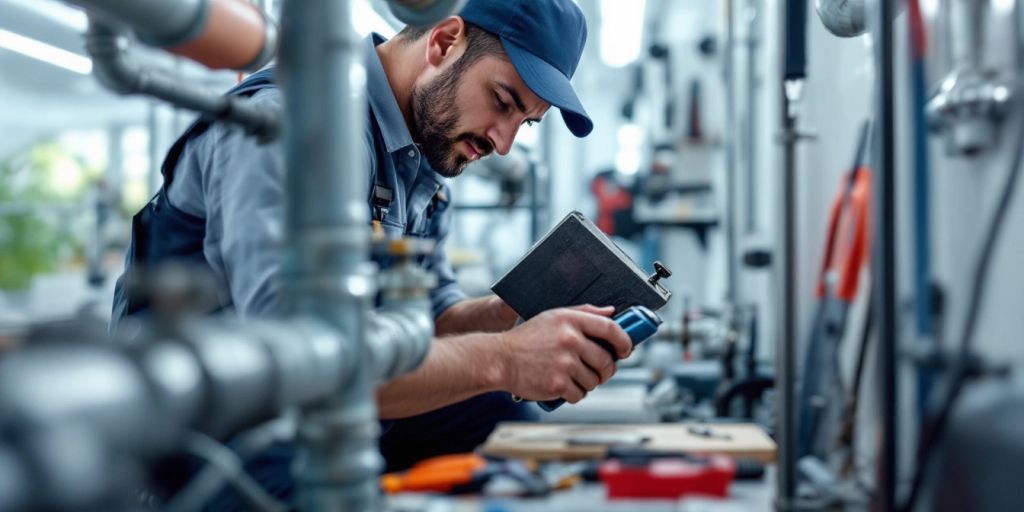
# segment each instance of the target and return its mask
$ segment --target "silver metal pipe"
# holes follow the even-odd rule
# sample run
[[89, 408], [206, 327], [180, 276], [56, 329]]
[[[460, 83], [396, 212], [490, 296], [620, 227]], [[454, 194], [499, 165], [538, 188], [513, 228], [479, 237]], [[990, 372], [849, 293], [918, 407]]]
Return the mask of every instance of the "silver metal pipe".
[[272, 110], [256, 107], [244, 98], [214, 94], [193, 86], [154, 70], [145, 68], [134, 61], [126, 53], [126, 40], [122, 29], [95, 17], [90, 17], [89, 27], [86, 37], [86, 48], [93, 61], [94, 74], [103, 85], [120, 94], [127, 95], [136, 94], [154, 97], [177, 106], [197, 111], [206, 114], [212, 118], [237, 124], [264, 140], [270, 140], [276, 137], [279, 129], [279, 114]]
[[32, 492], [31, 481], [24, 464], [17, 456], [15, 451], [6, 446], [0, 445], [0, 510], [18, 510], [26, 508], [30, 502]]
[[855, 37], [864, 33], [867, 29], [867, 17], [866, 0], [816, 0], [816, 10], [825, 27], [833, 34], [840, 37]]
[[[133, 482], [125, 480], [125, 462], [143, 462], [176, 448], [190, 429], [222, 438], [277, 416], [284, 408], [309, 405], [337, 395], [356, 365], [351, 352], [354, 346], [329, 326], [311, 319], [245, 323], [237, 320], [204, 318], [183, 322], [177, 332], [154, 338], [146, 345], [129, 350], [109, 345], [74, 343], [32, 346], [0, 357], [0, 428], [16, 443], [8, 445], [10, 456], [0, 449], [0, 504], [13, 504], [2, 510], [69, 509], [81, 505], [74, 496], [115, 497], [130, 492]], [[14, 480], [23, 481], [21, 487], [11, 487]]]
[[737, 144], [736, 113], [735, 54], [736, 49], [734, 0], [724, 0], [726, 13], [726, 50], [724, 62], [724, 80], [726, 88], [725, 105], [725, 122], [726, 139], [725, 143], [726, 177], [725, 242], [727, 281], [725, 303], [735, 303], [738, 299], [738, 281], [737, 226], [736, 218], [737, 206], [738, 177], [736, 159]]
[[294, 314], [307, 314], [325, 320], [343, 333], [358, 364], [335, 396], [316, 409], [305, 412], [298, 434], [298, 452], [295, 467], [298, 507], [305, 510], [358, 511], [379, 509], [377, 476], [382, 464], [377, 445], [378, 427], [366, 333], [368, 313], [375, 286], [372, 267], [367, 267], [369, 234], [368, 184], [362, 128], [365, 118], [365, 72], [360, 42], [351, 25], [351, 3], [343, 0], [288, 0], [283, 4], [282, 25], [286, 37], [281, 45], [280, 81], [285, 97], [286, 126], [285, 137], [287, 176], [287, 227], [289, 249], [285, 271], [287, 308]]
[[178, 44], [196, 36], [201, 30], [208, 6], [210, 0], [178, 0], [171, 2], [160, 0], [135, 0], [131, 1], [117, 0], [70, 0], [69, 2], [85, 8], [92, 15], [98, 15], [107, 21], [125, 24], [137, 33], [154, 41], [164, 42], [168, 46]]
[[983, 16], [987, 8], [987, 2], [976, 0], [951, 0], [950, 11], [946, 17], [949, 30], [950, 51], [955, 69], [972, 69], [980, 67], [982, 60], [982, 44]]
[[391, 309], [370, 315], [367, 343], [374, 380], [378, 382], [389, 380], [416, 369], [427, 356], [434, 330], [433, 317], [428, 307], [421, 305]]
[[389, 252], [399, 259], [397, 263], [381, 273], [378, 280], [382, 297], [381, 309], [370, 316], [367, 342], [375, 382], [389, 380], [417, 368], [427, 356], [434, 332], [434, 322], [429, 293], [437, 284], [437, 276], [418, 266], [412, 259], [417, 255], [432, 252], [436, 246], [431, 240], [406, 239], [387, 243]]
[[745, 127], [746, 182], [744, 187], [746, 194], [746, 232], [749, 236], [757, 231], [756, 215], [758, 214], [758, 197], [756, 187], [757, 166], [758, 160], [757, 149], [758, 103], [757, 99], [760, 86], [760, 81], [757, 76], [758, 49], [760, 48], [761, 32], [758, 28], [761, 6], [760, 0], [747, 0], [746, 65], [746, 102], [747, 116]]
[[[186, 426], [191, 417], [172, 418], [155, 425], [153, 411], [159, 406], [152, 403], [146, 380], [130, 356], [102, 345], [43, 345], [12, 353], [0, 360], [0, 423], [4, 428], [16, 431], [27, 430], [74, 420], [86, 424], [123, 448], [134, 451], [154, 446], [166, 446], [169, 441], [167, 434], [171, 422]], [[195, 360], [188, 365], [195, 368]]]
[[950, 0], [949, 11], [944, 17], [949, 35], [952, 70], [940, 83], [938, 92], [928, 101], [927, 114], [931, 130], [944, 133], [947, 153], [952, 156], [973, 156], [991, 148], [998, 138], [998, 124], [1005, 116], [1009, 108], [1013, 94], [1019, 94], [1014, 88], [1013, 80], [998, 78], [993, 70], [986, 68], [983, 35], [985, 14], [990, 8], [988, 3], [977, 0]]
[[270, 61], [276, 52], [278, 36], [277, 28], [264, 11], [251, 4], [234, 0], [183, 0], [171, 2], [163, 0], [66, 0], [87, 10], [92, 18], [130, 30], [144, 43], [196, 61], [214, 69], [258, 70]]

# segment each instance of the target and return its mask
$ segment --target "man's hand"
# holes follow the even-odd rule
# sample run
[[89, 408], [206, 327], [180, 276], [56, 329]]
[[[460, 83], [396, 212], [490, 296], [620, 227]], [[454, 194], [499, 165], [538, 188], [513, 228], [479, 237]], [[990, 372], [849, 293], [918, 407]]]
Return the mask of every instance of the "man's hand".
[[587, 393], [608, 380], [616, 372], [616, 364], [608, 352], [592, 340], [597, 339], [605, 340], [616, 352], [620, 359], [628, 356], [632, 350], [631, 338], [610, 318], [614, 311], [612, 307], [602, 308], [587, 305], [547, 311], [500, 335], [503, 369], [503, 387], [517, 396], [531, 400], [544, 400], [563, 398], [571, 403], [578, 403]]

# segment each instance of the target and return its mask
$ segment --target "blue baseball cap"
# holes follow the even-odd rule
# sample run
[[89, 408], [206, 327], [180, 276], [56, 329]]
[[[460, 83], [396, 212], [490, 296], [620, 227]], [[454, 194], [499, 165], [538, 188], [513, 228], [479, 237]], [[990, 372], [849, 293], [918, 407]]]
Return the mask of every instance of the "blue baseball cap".
[[510, 60], [525, 83], [538, 97], [560, 109], [565, 124], [576, 137], [584, 137], [592, 131], [593, 124], [572, 87], [570, 81], [576, 69], [582, 54], [587, 35], [586, 21], [578, 6], [571, 0], [469, 0], [460, 13], [463, 19], [499, 37]]

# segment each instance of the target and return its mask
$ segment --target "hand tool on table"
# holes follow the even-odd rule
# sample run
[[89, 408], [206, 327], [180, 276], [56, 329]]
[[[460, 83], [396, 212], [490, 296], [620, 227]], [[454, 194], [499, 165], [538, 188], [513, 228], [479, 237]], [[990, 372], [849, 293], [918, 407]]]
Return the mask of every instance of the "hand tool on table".
[[832, 434], [840, 420], [845, 400], [838, 361], [838, 348], [846, 330], [848, 312], [857, 296], [860, 274], [868, 256], [870, 218], [871, 176], [870, 170], [862, 165], [870, 129], [866, 123], [861, 132], [854, 166], [842, 182], [839, 194], [832, 205], [824, 256], [817, 285], [818, 307], [805, 354], [799, 397], [798, 456], [813, 455], [825, 461], [834, 438]]
[[521, 496], [539, 496], [547, 494], [550, 488], [547, 482], [540, 476], [534, 473], [525, 462], [516, 460], [491, 460], [476, 454], [457, 454], [435, 457], [419, 462], [407, 471], [383, 475], [380, 480], [381, 487], [388, 495], [404, 492], [430, 492], [452, 494], [460, 494], [481, 492], [492, 479], [499, 476], [509, 477], [518, 482]]
[[[634, 347], [635, 347], [655, 334], [662, 323], [660, 316], [644, 306], [632, 306], [614, 317], [614, 321], [629, 335]], [[538, 402], [541, 408], [547, 411], [554, 411], [566, 402], [563, 398]], [[615, 361], [619, 360], [612, 346], [603, 340], [595, 339], [594, 341], [607, 351]]]

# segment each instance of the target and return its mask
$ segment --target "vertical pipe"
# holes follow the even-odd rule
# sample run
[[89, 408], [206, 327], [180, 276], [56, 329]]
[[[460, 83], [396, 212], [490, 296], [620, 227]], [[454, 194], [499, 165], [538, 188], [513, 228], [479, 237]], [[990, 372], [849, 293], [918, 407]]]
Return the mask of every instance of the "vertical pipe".
[[[935, 336], [933, 312], [934, 302], [932, 291], [930, 250], [930, 187], [928, 143], [928, 128], [926, 116], [927, 92], [927, 77], [925, 65], [927, 50], [925, 28], [918, 1], [912, 0], [908, 3], [908, 27], [910, 34], [910, 49], [912, 90], [911, 117], [913, 126], [914, 238], [914, 258], [915, 316], [918, 338], [917, 342], [928, 348], [934, 348]], [[927, 411], [928, 396], [933, 382], [932, 370], [920, 366], [917, 371], [917, 410], [919, 423], [922, 427]]]
[[796, 456], [797, 450], [795, 385], [796, 371], [797, 301], [796, 249], [796, 171], [796, 151], [799, 138], [795, 106], [801, 95], [806, 69], [805, 39], [807, 0], [785, 0], [782, 4], [782, 30], [780, 35], [783, 60], [781, 69], [783, 82], [781, 101], [784, 139], [782, 209], [782, 261], [781, 278], [776, 286], [782, 295], [782, 319], [780, 323], [779, 352], [777, 359], [777, 377], [780, 407], [777, 435], [779, 447], [779, 468], [777, 508], [781, 510], [791, 510], [795, 508], [796, 488]]
[[285, 151], [287, 170], [287, 226], [289, 251], [284, 265], [286, 309], [294, 314], [316, 316], [337, 328], [351, 345], [357, 362], [350, 378], [341, 385], [337, 395], [313, 410], [305, 411], [298, 435], [299, 450], [295, 463], [298, 507], [303, 510], [358, 511], [378, 509], [377, 475], [382, 463], [377, 448], [377, 414], [364, 331], [374, 287], [373, 272], [367, 268], [369, 211], [365, 201], [368, 189], [361, 128], [365, 117], [365, 72], [360, 43], [351, 23], [351, 3], [347, 0], [287, 0], [281, 13], [284, 35], [279, 78], [285, 95], [286, 128]]
[[896, 473], [897, 407], [896, 356], [897, 344], [896, 263], [895, 202], [895, 145], [893, 42], [893, 19], [895, 2], [891, 0], [876, 0], [874, 12], [876, 79], [876, 97], [878, 101], [875, 165], [877, 176], [875, 191], [875, 254], [872, 262], [875, 316], [878, 321], [878, 363], [881, 374], [880, 395], [882, 432], [878, 462], [878, 490], [876, 494], [875, 510], [889, 511], [895, 509]]
[[737, 301], [738, 277], [736, 250], [737, 244], [736, 222], [737, 200], [736, 137], [736, 95], [734, 66], [735, 54], [734, 0], [724, 0], [726, 31], [724, 78], [726, 88], [725, 109], [725, 134], [726, 180], [726, 237], [727, 279], [726, 302], [733, 305]]
[[[781, 278], [776, 279], [776, 288], [782, 295], [782, 319], [778, 345], [780, 350], [777, 356], [777, 381], [780, 410], [776, 434], [779, 447], [779, 462], [778, 497], [780, 503], [788, 505], [795, 495], [796, 481], [796, 408], [794, 392], [795, 388], [796, 354], [795, 340], [797, 335], [796, 322], [797, 307], [796, 294], [796, 208], [795, 165], [796, 151], [795, 142], [786, 141], [783, 158], [782, 196], [780, 203], [782, 210]], [[784, 113], [783, 118], [783, 132], [790, 138], [795, 128], [795, 119]], [[789, 110], [789, 101], [783, 96], [782, 112]], [[786, 505], [779, 510], [788, 510]]]
[[757, 53], [760, 43], [760, 33], [757, 28], [761, 0], [748, 0], [747, 10], [748, 16], [746, 39], [747, 52], [746, 59], [746, 103], [747, 113], [745, 149], [746, 159], [746, 229], [747, 234], [752, 234], [756, 232], [757, 228], [755, 217], [757, 210], [756, 180], [757, 162], [757, 96], [758, 80], [756, 75], [758, 57]]

